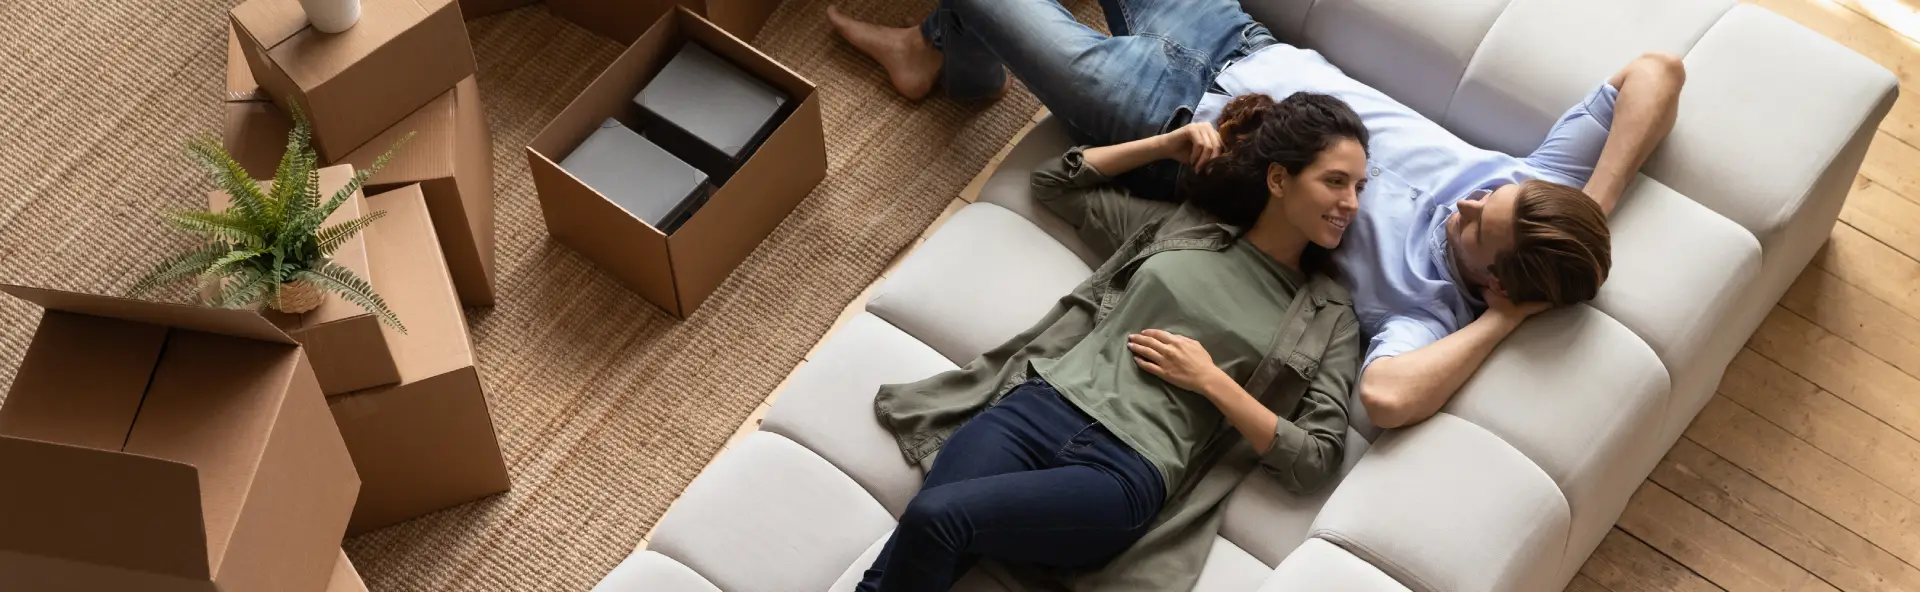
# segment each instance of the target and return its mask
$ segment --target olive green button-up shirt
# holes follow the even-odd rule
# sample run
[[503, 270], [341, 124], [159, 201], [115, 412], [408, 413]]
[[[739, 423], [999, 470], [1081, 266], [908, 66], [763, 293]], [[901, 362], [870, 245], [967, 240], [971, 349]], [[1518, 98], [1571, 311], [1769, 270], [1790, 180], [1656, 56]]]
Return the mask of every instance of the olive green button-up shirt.
[[[1343, 460], [1348, 397], [1357, 380], [1361, 350], [1356, 318], [1347, 292], [1327, 276], [1315, 274], [1288, 305], [1272, 344], [1242, 386], [1282, 418], [1269, 451], [1259, 453], [1223, 421], [1193, 456], [1190, 470], [1178, 481], [1165, 484], [1171, 495], [1148, 533], [1129, 550], [1095, 572], [1019, 572], [1028, 584], [1084, 590], [1188, 590], [1196, 581], [1220, 526], [1222, 500], [1257, 466], [1291, 492], [1315, 491], [1335, 476]], [[959, 368], [913, 383], [882, 386], [874, 402], [877, 419], [894, 434], [906, 459], [926, 471], [947, 436], [1027, 379], [1031, 360], [1058, 358], [1078, 344], [1114, 311], [1143, 261], [1161, 252], [1193, 249], [1223, 251], [1236, 242], [1241, 232], [1192, 207], [1132, 198], [1106, 176], [1086, 164], [1078, 147], [1033, 172], [1034, 198], [1073, 226], [1088, 246], [1110, 257], [1032, 327]]]

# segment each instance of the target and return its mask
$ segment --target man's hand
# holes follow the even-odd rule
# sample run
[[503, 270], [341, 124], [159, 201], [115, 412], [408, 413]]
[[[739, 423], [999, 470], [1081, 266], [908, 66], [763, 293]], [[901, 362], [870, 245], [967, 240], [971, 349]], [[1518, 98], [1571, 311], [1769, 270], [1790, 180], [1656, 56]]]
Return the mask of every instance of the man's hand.
[[1149, 373], [1185, 390], [1207, 396], [1212, 387], [1234, 383], [1229, 376], [1215, 365], [1210, 355], [1200, 343], [1190, 338], [1155, 329], [1149, 329], [1140, 333], [1128, 335], [1128, 346], [1137, 364]]
[[1488, 304], [1487, 315], [1496, 315], [1503, 320], [1509, 321], [1514, 325], [1532, 316], [1550, 309], [1552, 305], [1548, 302], [1533, 302], [1517, 304], [1508, 299], [1503, 291], [1497, 288], [1492, 287], [1482, 290], [1482, 298]]
[[1197, 168], [1216, 157], [1223, 151], [1223, 140], [1212, 124], [1207, 122], [1194, 122], [1158, 137], [1163, 143], [1163, 157]]

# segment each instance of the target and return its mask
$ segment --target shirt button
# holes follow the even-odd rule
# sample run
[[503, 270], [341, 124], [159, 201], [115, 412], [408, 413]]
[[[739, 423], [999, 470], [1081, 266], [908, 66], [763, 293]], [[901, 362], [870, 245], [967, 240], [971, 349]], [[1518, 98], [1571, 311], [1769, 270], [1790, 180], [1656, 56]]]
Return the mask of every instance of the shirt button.
[[1369, 172], [1369, 177], [1378, 177], [1382, 170], [1378, 167], [1372, 167]]

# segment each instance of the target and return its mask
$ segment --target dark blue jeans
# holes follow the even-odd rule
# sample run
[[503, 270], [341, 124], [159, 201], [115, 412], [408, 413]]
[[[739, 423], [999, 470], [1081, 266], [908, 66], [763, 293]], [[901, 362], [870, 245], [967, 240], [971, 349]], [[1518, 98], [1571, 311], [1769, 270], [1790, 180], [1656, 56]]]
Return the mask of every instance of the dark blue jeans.
[[1164, 503], [1165, 487], [1156, 467], [1038, 378], [1013, 389], [1002, 401], [962, 426], [944, 443], [919, 493], [911, 500], [894, 532], [857, 588], [860, 592], [946, 591], [983, 556], [1012, 564], [1065, 568], [1096, 568], [1128, 548], [1144, 534]]
[[[941, 82], [955, 100], [991, 96], [1004, 85], [1007, 70], [1016, 75], [1067, 128], [1076, 144], [1110, 145], [1156, 135], [1184, 125], [1216, 76], [1235, 60], [1274, 42], [1269, 31], [1244, 12], [1236, 0], [1100, 0], [1111, 36], [1081, 24], [1056, 0], [941, 0], [938, 7], [922, 24], [922, 34], [944, 54]], [[1120, 181], [1145, 198], [1170, 199], [1178, 166], [1168, 160], [1122, 176]]]

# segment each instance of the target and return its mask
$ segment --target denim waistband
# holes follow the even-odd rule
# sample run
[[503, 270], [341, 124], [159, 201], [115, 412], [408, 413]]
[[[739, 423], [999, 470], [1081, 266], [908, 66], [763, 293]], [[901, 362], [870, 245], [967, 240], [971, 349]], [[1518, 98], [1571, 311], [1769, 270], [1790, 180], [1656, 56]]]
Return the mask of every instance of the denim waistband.
[[1237, 62], [1260, 50], [1278, 43], [1269, 30], [1263, 25], [1257, 22], [1249, 22], [1242, 31], [1243, 40], [1240, 47], [1229, 53], [1214, 73], [1214, 79], [1209, 81], [1207, 92], [1217, 94], [1227, 94], [1223, 87], [1218, 84], [1217, 78]]

